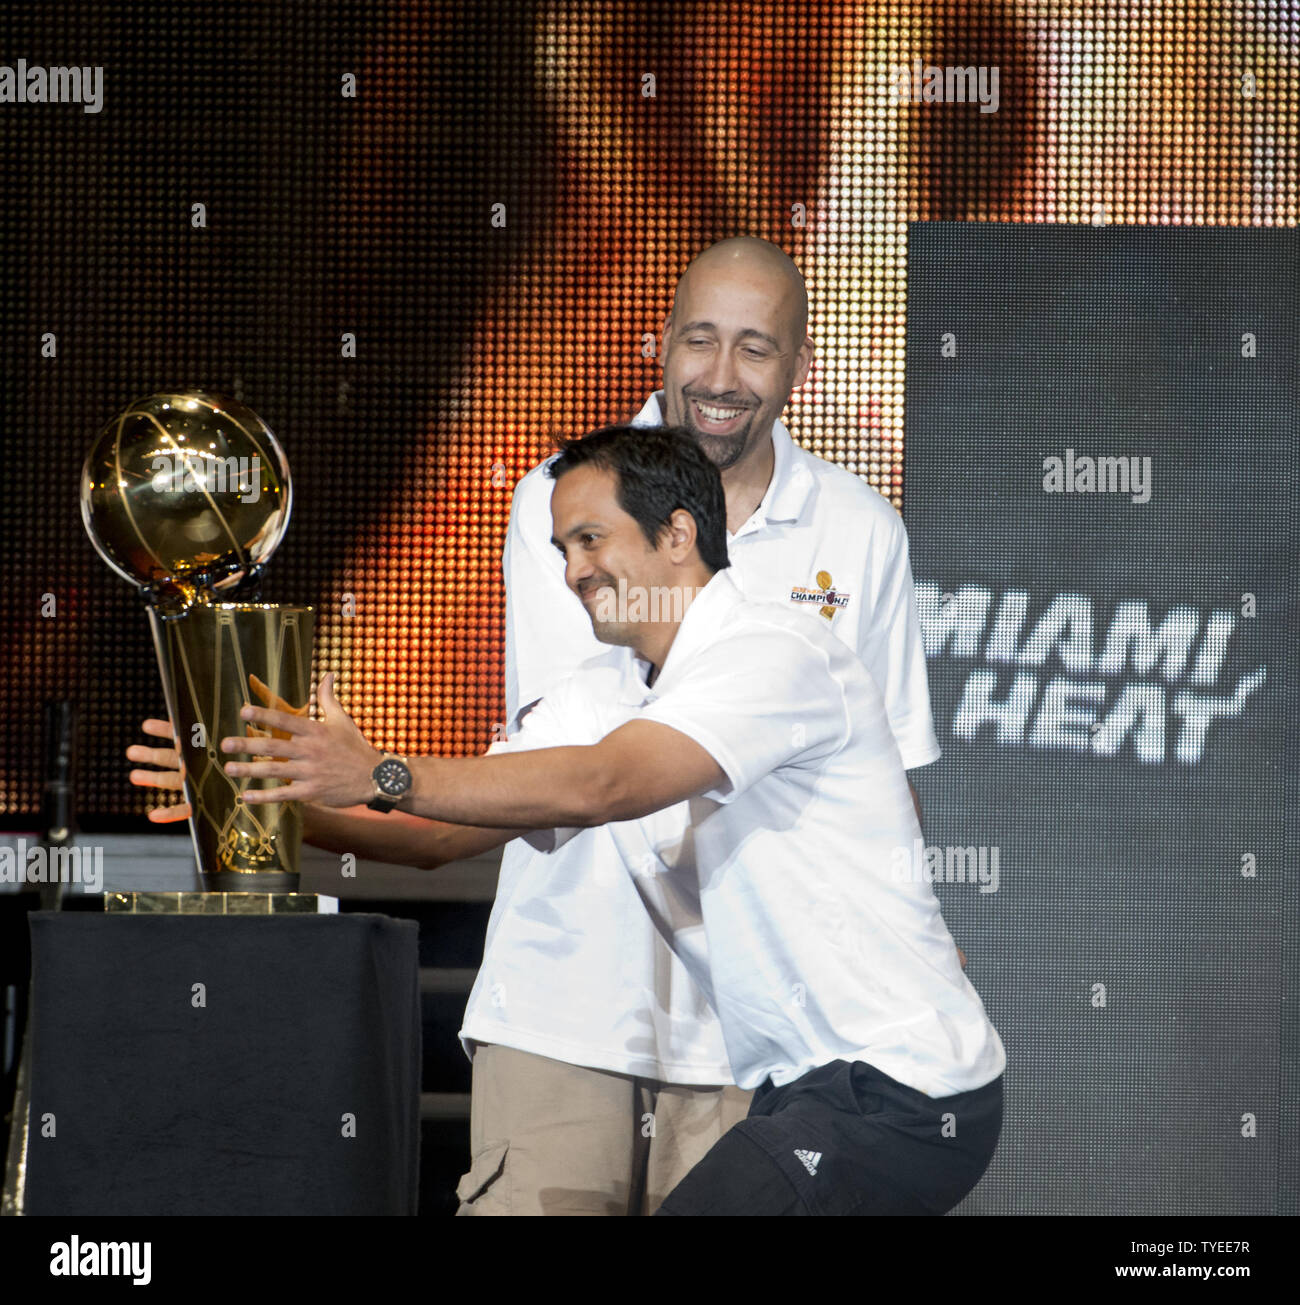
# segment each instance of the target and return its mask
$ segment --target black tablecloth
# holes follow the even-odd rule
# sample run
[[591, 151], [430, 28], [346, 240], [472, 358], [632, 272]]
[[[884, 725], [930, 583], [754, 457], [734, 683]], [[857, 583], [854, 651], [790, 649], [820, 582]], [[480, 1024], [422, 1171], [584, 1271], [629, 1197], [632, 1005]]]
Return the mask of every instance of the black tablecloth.
[[178, 916], [36, 912], [30, 917], [33, 952], [31, 1118], [26, 1203], [30, 1214], [414, 1214], [418, 1198], [420, 1017], [416, 924], [376, 915]]

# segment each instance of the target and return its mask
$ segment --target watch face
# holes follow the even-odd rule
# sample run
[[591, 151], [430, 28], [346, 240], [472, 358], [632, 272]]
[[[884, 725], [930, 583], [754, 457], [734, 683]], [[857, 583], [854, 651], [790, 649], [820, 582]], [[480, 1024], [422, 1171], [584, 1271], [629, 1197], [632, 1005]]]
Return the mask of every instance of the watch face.
[[397, 797], [405, 793], [410, 786], [411, 778], [409, 770], [402, 761], [393, 758], [389, 758], [382, 761], [374, 770], [373, 776], [381, 791], [387, 795]]

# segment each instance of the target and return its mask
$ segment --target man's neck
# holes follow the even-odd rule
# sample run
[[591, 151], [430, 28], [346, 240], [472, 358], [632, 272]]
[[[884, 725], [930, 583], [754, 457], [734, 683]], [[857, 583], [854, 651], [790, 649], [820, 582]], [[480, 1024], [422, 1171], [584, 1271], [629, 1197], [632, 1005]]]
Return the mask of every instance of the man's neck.
[[726, 500], [727, 528], [733, 535], [748, 521], [760, 504], [770, 485], [774, 469], [774, 447], [770, 429], [765, 438], [755, 442], [755, 446], [740, 460], [721, 473]]
[[[706, 586], [713, 574], [703, 567], [698, 571], [674, 580], [673, 585], [681, 585], [680, 619], [645, 623], [631, 646], [635, 654], [650, 664], [647, 685], [653, 685], [659, 674], [678, 635], [682, 621], [701, 590]], [[677, 606], [675, 601], [670, 601], [670, 607], [676, 615]], [[674, 598], [677, 590], [669, 589]]]

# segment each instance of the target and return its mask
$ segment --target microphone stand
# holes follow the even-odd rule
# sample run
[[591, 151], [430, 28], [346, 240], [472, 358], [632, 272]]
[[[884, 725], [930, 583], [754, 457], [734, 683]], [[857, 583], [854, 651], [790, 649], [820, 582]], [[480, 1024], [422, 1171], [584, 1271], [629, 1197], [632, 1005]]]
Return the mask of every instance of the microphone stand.
[[[47, 853], [70, 844], [76, 835], [73, 809], [74, 731], [75, 721], [72, 702], [46, 702], [44, 712], [46, 772], [42, 809], [42, 833], [39, 845], [47, 852], [46, 865], [53, 865], [56, 860]], [[0, 1216], [24, 1214], [27, 1157], [30, 1126], [30, 985], [27, 1014], [13, 1100], [3, 1192], [0, 1196]], [[39, 886], [40, 907], [44, 910], [61, 910], [64, 888], [57, 875], [51, 873]]]

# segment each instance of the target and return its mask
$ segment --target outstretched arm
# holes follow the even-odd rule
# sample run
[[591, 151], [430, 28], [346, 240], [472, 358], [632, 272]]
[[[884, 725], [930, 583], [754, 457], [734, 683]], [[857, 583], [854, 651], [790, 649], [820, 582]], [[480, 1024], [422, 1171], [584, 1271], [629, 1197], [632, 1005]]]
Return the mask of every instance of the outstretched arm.
[[304, 804], [304, 840], [323, 850], [428, 870], [489, 851], [517, 836], [520, 830], [478, 827], [426, 819], [396, 811], [385, 814], [362, 807], [334, 809], [314, 804]]
[[[454, 825], [395, 812], [384, 815], [362, 806], [346, 809], [334, 809], [311, 803], [303, 803], [303, 838], [306, 843], [338, 854], [351, 853], [360, 858], [430, 870], [484, 852], [509, 840], [519, 831]], [[130, 783], [183, 796], [183, 769], [170, 721], [151, 718], [143, 723], [144, 734], [172, 743], [167, 747], [130, 746], [126, 753], [130, 760], [159, 768], [131, 770]], [[187, 819], [192, 812], [188, 803], [184, 801], [151, 810], [148, 817], [156, 823], [173, 823]]]
[[[727, 783], [725, 772], [705, 749], [680, 732], [660, 723], [635, 719], [593, 745], [545, 748], [472, 758], [449, 759], [433, 757], [409, 759], [413, 787], [399, 805], [402, 811], [428, 819], [514, 831], [595, 825], [636, 818]], [[282, 760], [227, 763], [228, 774], [289, 781], [275, 789], [247, 791], [249, 803], [298, 799], [330, 807], [354, 806], [366, 802], [373, 792], [371, 772], [382, 756], [363, 736], [334, 697], [332, 672], [323, 678], [318, 694], [323, 720], [315, 721], [261, 708], [244, 708], [243, 718], [285, 732], [289, 737], [275, 745]], [[266, 745], [258, 739], [227, 738], [220, 744], [224, 753], [257, 752]]]

